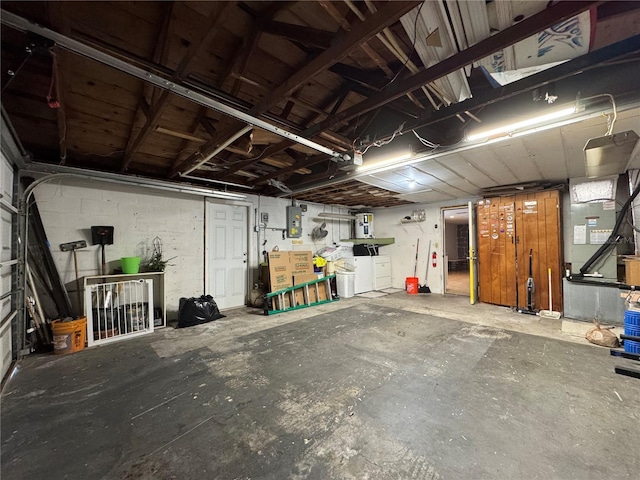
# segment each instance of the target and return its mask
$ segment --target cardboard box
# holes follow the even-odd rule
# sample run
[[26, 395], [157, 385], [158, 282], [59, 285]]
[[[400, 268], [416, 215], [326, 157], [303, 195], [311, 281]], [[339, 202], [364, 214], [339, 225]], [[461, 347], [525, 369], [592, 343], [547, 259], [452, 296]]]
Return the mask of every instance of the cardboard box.
[[[315, 285], [310, 285], [308, 289], [309, 291], [309, 301], [312, 303], [329, 299], [328, 294], [327, 286], [325, 282], [320, 282], [317, 284], [318, 288], [318, 294], [316, 294], [316, 289]], [[298, 275], [294, 277], [294, 285], [300, 285], [319, 278], [317, 274], [306, 274], [302, 275]], [[304, 293], [302, 288], [295, 291], [296, 304], [304, 304]]]
[[625, 283], [629, 285], [640, 285], [640, 257], [628, 257], [624, 259], [625, 263]]
[[289, 252], [285, 251], [279, 251], [277, 252], [269, 252], [268, 256], [269, 276], [269, 281], [272, 292], [284, 289], [293, 286], [293, 276], [291, 270], [289, 259]]
[[[299, 275], [294, 275], [294, 285], [300, 285], [318, 279], [317, 275], [313, 274], [303, 274]], [[295, 290], [295, 294], [296, 304], [304, 304], [304, 291], [302, 288]], [[309, 302], [314, 303], [318, 301], [316, 294], [315, 286], [309, 286]]]
[[289, 259], [292, 275], [297, 276], [295, 275], [313, 274], [313, 253], [310, 251], [289, 251]]

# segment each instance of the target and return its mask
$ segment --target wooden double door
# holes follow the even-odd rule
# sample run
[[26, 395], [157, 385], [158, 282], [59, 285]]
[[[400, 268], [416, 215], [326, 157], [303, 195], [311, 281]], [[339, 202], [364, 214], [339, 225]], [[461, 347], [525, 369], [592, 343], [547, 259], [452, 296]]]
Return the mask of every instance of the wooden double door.
[[530, 263], [534, 287], [533, 300], [533, 309], [549, 309], [549, 292], [548, 269], [551, 267], [553, 310], [562, 312], [562, 265], [560, 195], [556, 190], [511, 196], [482, 199], [477, 205], [478, 275], [479, 297], [481, 302], [507, 306], [528, 308], [527, 284], [530, 273]]

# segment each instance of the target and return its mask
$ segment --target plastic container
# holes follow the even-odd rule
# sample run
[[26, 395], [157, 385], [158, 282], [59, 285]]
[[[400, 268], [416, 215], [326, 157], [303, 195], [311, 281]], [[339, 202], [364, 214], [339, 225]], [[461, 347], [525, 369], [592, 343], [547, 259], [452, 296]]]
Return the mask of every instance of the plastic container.
[[628, 353], [640, 354], [640, 342], [637, 342], [628, 340], [624, 340], [624, 350], [627, 354]]
[[[640, 336], [640, 311], [634, 310], [626, 310], [624, 316], [624, 331], [625, 335], [636, 336]], [[640, 354], [640, 342], [628, 340], [624, 340], [624, 350], [628, 353]]]
[[345, 272], [336, 272], [336, 288], [338, 296], [342, 298], [347, 298], [355, 296], [355, 272], [343, 271]]
[[140, 261], [140, 257], [122, 257], [121, 260], [121, 264], [122, 270], [124, 274], [135, 274], [139, 273]]
[[71, 321], [56, 320], [52, 322], [52, 327], [54, 350], [54, 354], [66, 354], [76, 352], [85, 348], [86, 338], [86, 328], [87, 320], [85, 316], [78, 319]]
[[405, 285], [407, 294], [417, 294], [418, 292], [418, 284], [419, 280], [418, 277], [406, 277]]

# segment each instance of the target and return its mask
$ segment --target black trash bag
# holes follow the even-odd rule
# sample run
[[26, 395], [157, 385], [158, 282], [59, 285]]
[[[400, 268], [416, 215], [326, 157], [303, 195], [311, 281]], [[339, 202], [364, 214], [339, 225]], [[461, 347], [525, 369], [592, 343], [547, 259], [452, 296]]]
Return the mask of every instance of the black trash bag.
[[207, 295], [197, 298], [193, 297], [189, 298], [180, 298], [179, 304], [178, 321], [177, 329], [201, 324], [216, 320], [225, 317], [220, 312], [212, 296]]

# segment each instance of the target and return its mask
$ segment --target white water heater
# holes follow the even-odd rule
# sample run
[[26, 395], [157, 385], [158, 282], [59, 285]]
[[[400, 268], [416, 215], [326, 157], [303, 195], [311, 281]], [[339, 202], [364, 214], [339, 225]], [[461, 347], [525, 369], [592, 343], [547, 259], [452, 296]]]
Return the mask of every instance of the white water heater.
[[355, 221], [355, 238], [360, 239], [375, 238], [374, 233], [374, 217], [372, 213], [357, 213]]

